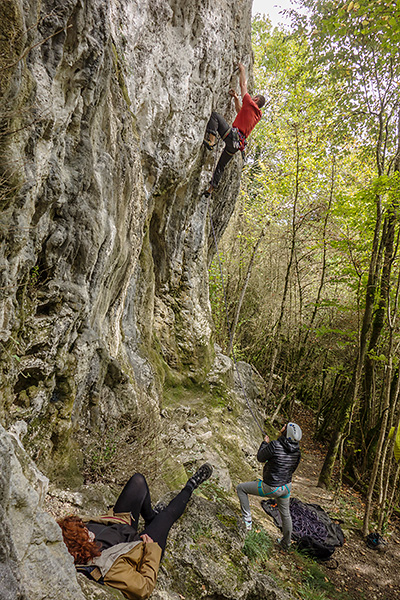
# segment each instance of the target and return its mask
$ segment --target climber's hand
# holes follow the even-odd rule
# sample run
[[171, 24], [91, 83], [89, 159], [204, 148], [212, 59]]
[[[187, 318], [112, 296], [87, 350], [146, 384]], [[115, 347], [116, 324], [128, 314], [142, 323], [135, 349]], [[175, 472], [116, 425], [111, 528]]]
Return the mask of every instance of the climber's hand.
[[149, 535], [145, 534], [144, 534], [140, 536], [142, 537], [141, 538], [144, 543], [149, 543], [153, 542], [153, 540]]

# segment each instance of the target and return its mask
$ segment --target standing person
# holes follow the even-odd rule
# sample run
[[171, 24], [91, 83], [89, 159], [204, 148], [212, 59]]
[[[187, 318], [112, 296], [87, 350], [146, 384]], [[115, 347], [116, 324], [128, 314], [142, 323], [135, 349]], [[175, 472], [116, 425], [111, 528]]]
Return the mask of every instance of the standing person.
[[249, 503], [248, 494], [276, 499], [282, 522], [283, 539], [278, 540], [283, 550], [288, 550], [291, 542], [292, 526], [292, 521], [289, 508], [290, 502], [292, 476], [300, 461], [301, 457], [299, 442], [302, 437], [302, 431], [297, 424], [291, 422], [284, 425], [277, 440], [271, 442], [267, 434], [258, 449], [257, 460], [265, 463], [263, 470], [263, 480], [242, 483], [237, 486], [237, 492], [240, 502], [243, 519], [247, 530], [252, 530], [252, 518]]
[[[183, 489], [164, 509], [157, 512], [152, 508], [149, 489], [145, 477], [139, 473], [132, 476], [123, 489], [114, 506], [106, 515], [85, 519], [72, 514], [58, 521], [62, 531], [64, 541], [79, 570], [98, 582], [120, 590], [128, 598], [132, 600], [148, 599], [154, 589], [161, 559], [165, 549], [168, 534], [171, 527], [183, 513], [194, 490], [211, 476], [213, 468], [206, 462], [187, 482]], [[144, 520], [145, 526], [142, 532], [138, 534], [138, 524], [140, 514]]]
[[212, 113], [206, 128], [206, 138], [203, 143], [207, 149], [211, 150], [215, 146], [217, 132], [224, 142], [225, 146], [212, 177], [209, 188], [203, 194], [208, 197], [218, 185], [225, 167], [238, 150], [243, 152], [247, 143], [247, 138], [253, 129], [261, 119], [262, 115], [261, 109], [265, 103], [265, 98], [261, 95], [257, 95], [252, 98], [247, 91], [247, 82], [244, 64], [239, 63], [239, 83], [242, 99], [242, 105], [239, 99], [237, 92], [233, 89], [229, 90], [230, 97], [233, 97], [237, 114], [231, 128], [223, 117], [216, 112]]

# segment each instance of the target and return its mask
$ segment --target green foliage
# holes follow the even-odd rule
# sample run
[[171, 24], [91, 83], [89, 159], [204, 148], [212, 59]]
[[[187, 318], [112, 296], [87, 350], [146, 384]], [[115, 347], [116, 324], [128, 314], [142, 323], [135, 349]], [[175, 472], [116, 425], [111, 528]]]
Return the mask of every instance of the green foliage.
[[[307, 592], [307, 588], [310, 593], [313, 591], [317, 591], [322, 594], [322, 598], [326, 598], [324, 592], [330, 592], [334, 591], [334, 587], [330, 581], [326, 577], [325, 573], [317, 563], [311, 560], [306, 560], [305, 565], [306, 567], [303, 572], [304, 591]], [[315, 598], [311, 594], [310, 598]], [[304, 595], [307, 597], [307, 594]]]
[[[231, 325], [237, 317], [234, 341], [235, 355], [253, 364], [271, 385], [267, 415], [272, 415], [279, 399], [284, 399], [283, 410], [290, 408], [296, 398], [318, 409], [319, 433], [326, 439], [335, 427], [349, 431], [346, 466], [368, 471], [375, 446], [368, 441], [376, 438], [381, 420], [387, 368], [399, 364], [388, 344], [398, 344], [400, 333], [396, 312], [398, 307], [400, 170], [398, 121], [400, 105], [399, 29], [393, 26], [400, 15], [400, 6], [394, 2], [303, 0], [298, 4], [307, 9], [301, 15], [292, 10], [294, 33], [272, 29], [269, 20], [257, 16], [253, 22], [253, 36], [255, 89], [268, 97], [262, 120], [252, 134], [242, 178], [242, 190], [235, 212], [219, 246]], [[210, 268], [210, 294], [218, 342], [226, 350], [229, 342], [219, 267], [215, 261]], [[355, 376], [361, 348], [365, 351], [360, 362], [362, 371]], [[392, 244], [384, 237], [392, 226]], [[361, 421], [370, 432], [359, 433]], [[352, 390], [360, 380], [360, 386], [353, 399]], [[393, 402], [396, 382], [393, 378], [391, 398]], [[258, 240], [259, 244], [252, 264], [252, 253]]]
[[[216, 502], [221, 501], [226, 502], [227, 498], [226, 491], [214, 481], [210, 479], [205, 481], [198, 490], [194, 492], [206, 497], [209, 501]], [[192, 472], [189, 474], [193, 475], [196, 469], [194, 468], [189, 470]]]
[[386, 168], [393, 169], [394, 165], [387, 162], [387, 157], [396, 152], [397, 124], [397, 108], [399, 100], [400, 63], [398, 42], [400, 37], [398, 25], [394, 30], [390, 22], [399, 22], [400, 8], [397, 2], [372, 2], [368, 0], [360, 0], [356, 2], [337, 2], [333, 0], [314, 2], [310, 0], [303, 0], [301, 4], [310, 11], [309, 17], [293, 16], [299, 32], [308, 39], [313, 56], [312, 69], [317, 65], [329, 70], [329, 75], [337, 100], [335, 109], [336, 117], [336, 129], [344, 131], [356, 130], [366, 156], [377, 159], [379, 174], [384, 174]]
[[273, 544], [271, 539], [263, 529], [259, 530], [252, 529], [247, 535], [244, 544], [243, 551], [252, 563], [261, 563], [267, 559]]
[[[364, 198], [347, 202], [344, 196], [363, 188], [367, 179], [366, 165], [360, 170], [353, 149], [357, 146], [354, 138], [338, 136], [334, 126], [335, 113], [333, 109], [336, 101], [324, 69], [306, 69], [310, 56], [310, 47], [306, 38], [296, 38], [272, 29], [266, 19], [254, 19], [253, 26], [256, 84], [257, 90], [266, 92], [269, 102], [262, 121], [252, 134], [248, 162], [244, 169], [242, 181], [242, 194], [234, 217], [220, 246], [223, 272], [227, 294], [229, 319], [231, 323], [255, 242], [264, 231], [264, 236], [258, 249], [250, 281], [240, 314], [234, 345], [237, 357], [253, 362], [262, 375], [267, 375], [268, 358], [275, 344], [274, 331], [280, 312], [290, 242], [295, 234], [295, 258], [297, 265], [289, 274], [288, 284], [292, 308], [301, 294], [300, 314], [283, 310], [282, 343], [293, 360], [292, 346], [305, 336], [321, 345], [312, 349], [317, 362], [323, 360], [324, 351], [333, 350], [340, 361], [344, 349], [335, 339], [338, 331], [343, 332], [344, 339], [354, 340], [358, 331], [353, 316], [360, 302], [353, 294], [360, 288], [358, 264], [363, 274], [367, 267], [369, 246], [373, 232], [371, 216]], [[210, 269], [210, 294], [219, 343], [225, 348], [228, 344], [224, 304], [217, 262]], [[355, 228], [349, 232], [348, 219], [353, 210]], [[316, 299], [322, 276], [324, 288], [322, 294]], [[325, 327], [322, 346], [320, 331]]]
[[34, 265], [36, 266], [32, 268], [30, 274], [30, 284], [31, 286], [35, 286], [38, 282], [40, 276], [39, 267], [38, 265]]
[[291, 579], [299, 578], [295, 588], [297, 597], [308, 600], [350, 600], [349, 594], [345, 592], [340, 592], [334, 584], [328, 577], [325, 569], [318, 563], [295, 550], [292, 554], [291, 558], [295, 565], [295, 569], [292, 569], [291, 575]]

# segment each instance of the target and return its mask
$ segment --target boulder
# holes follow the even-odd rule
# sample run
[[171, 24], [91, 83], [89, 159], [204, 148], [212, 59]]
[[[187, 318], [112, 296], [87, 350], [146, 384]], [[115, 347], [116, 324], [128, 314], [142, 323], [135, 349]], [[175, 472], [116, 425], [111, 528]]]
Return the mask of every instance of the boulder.
[[43, 476], [38, 476], [38, 470], [14, 436], [7, 433], [0, 424], [0, 477], [1, 481], [0, 492], [0, 546], [2, 550], [0, 556], [0, 600], [57, 600], [68, 597], [77, 600], [85, 600], [77, 581], [73, 561], [62, 540], [61, 530], [51, 516], [44, 511], [41, 505], [43, 498]]

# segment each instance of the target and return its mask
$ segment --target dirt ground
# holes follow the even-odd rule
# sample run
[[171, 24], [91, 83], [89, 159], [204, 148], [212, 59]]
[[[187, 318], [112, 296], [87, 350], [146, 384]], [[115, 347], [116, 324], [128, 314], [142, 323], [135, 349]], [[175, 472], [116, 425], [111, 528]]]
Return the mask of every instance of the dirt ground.
[[[364, 507], [361, 497], [351, 488], [344, 486], [339, 496], [335, 499], [332, 493], [316, 486], [324, 456], [321, 450], [311, 441], [312, 425], [310, 416], [306, 412], [296, 415], [296, 420], [303, 429], [303, 438], [301, 443], [302, 459], [293, 479], [292, 497], [297, 497], [303, 502], [319, 504], [331, 516], [344, 520], [342, 527], [345, 534], [345, 545], [336, 549], [334, 555], [338, 563], [337, 569], [333, 570], [320, 563], [328, 578], [334, 585], [336, 590], [355, 600], [393, 600], [400, 599], [400, 530], [399, 523], [393, 524], [385, 537], [387, 544], [384, 552], [369, 549], [362, 536], [362, 532], [350, 517], [356, 517], [362, 522]], [[277, 537], [279, 533], [271, 518], [261, 509], [259, 500], [253, 499], [252, 504], [255, 517], [271, 536]], [[290, 553], [286, 555], [280, 553], [280, 558], [283, 562], [280, 568], [287, 571], [293, 563], [293, 557]]]

